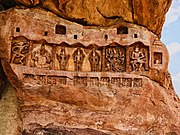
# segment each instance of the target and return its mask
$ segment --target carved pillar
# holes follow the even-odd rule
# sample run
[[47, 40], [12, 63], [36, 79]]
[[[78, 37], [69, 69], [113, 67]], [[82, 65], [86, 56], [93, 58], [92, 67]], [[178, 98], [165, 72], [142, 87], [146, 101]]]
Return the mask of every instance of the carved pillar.
[[101, 65], [102, 69], [101, 69], [103, 73], [105, 70], [105, 47], [103, 47], [102, 50], [102, 57], [101, 62], [102, 60], [101, 64], [103, 65]]
[[52, 70], [55, 70], [55, 65], [56, 53], [56, 45], [53, 45], [52, 48]]
[[26, 64], [26, 66], [30, 67], [31, 65], [32, 51], [33, 42], [31, 41], [29, 41], [29, 50], [27, 59]]
[[130, 73], [130, 56], [129, 47], [126, 47], [126, 72], [129, 73]]

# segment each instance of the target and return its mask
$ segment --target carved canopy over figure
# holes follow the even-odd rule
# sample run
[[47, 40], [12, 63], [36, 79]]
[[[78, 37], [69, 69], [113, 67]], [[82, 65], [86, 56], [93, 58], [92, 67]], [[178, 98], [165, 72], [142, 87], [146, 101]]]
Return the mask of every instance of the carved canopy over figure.
[[100, 64], [100, 57], [98, 53], [95, 49], [93, 49], [90, 54], [89, 56], [89, 60], [91, 65], [91, 71], [94, 72], [98, 72], [100, 67], [99, 68]]
[[28, 54], [29, 48], [29, 42], [26, 40], [14, 40], [12, 46], [12, 50], [11, 63], [19, 64], [24, 65], [25, 65], [25, 60], [27, 52]]
[[106, 50], [106, 71], [122, 72], [124, 71], [124, 67], [125, 57], [124, 50], [120, 48], [109, 48], [107, 49]]
[[74, 51], [73, 56], [75, 68], [75, 71], [82, 71], [82, 67], [85, 56], [82, 49], [80, 48], [78, 48]]
[[132, 71], [140, 71], [143, 65], [146, 61], [144, 58], [145, 58], [145, 56], [140, 50], [139, 46], [135, 46], [134, 49], [134, 51], [132, 53], [130, 59], [131, 57], [131, 61], [130, 62], [132, 66]]
[[51, 55], [46, 49], [44, 44], [42, 44], [40, 49], [36, 50], [38, 51], [33, 52], [32, 56], [32, 60], [34, 60], [34, 63], [36, 67], [44, 68], [51, 69], [52, 56]]
[[67, 64], [70, 57], [71, 56], [67, 54], [64, 47], [62, 47], [60, 53], [61, 54], [57, 54], [57, 58], [59, 62], [59, 66], [60, 70], [67, 70]]

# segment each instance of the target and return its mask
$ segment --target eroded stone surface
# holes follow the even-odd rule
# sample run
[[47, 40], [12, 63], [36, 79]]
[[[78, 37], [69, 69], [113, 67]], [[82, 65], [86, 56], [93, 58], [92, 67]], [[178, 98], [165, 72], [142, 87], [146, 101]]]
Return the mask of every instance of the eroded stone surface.
[[[2, 1], [0, 1], [4, 7], [4, 8], [14, 6], [17, 4], [26, 5], [24, 6], [31, 7], [38, 6], [47, 9], [56, 14], [69, 20], [78, 22], [82, 24], [89, 25], [107, 26], [122, 25], [126, 25], [126, 22], [131, 23], [132, 23], [144, 26], [150, 30], [151, 31], [158, 35], [160, 34], [165, 20], [165, 15], [168, 10], [172, 0], [150, 0], [152, 1], [146, 0], [105, 0], [101, 1], [93, 0], [41, 0], [6, 0], [6, 2]], [[9, 1], [9, 5], [7, 4]]]
[[21, 123], [19, 115], [19, 104], [16, 96], [16, 92], [15, 88], [14, 88], [8, 83], [7, 82], [6, 90], [4, 94], [3, 95], [2, 99], [0, 101], [0, 134], [3, 135], [19, 135], [19, 133], [21, 130]]
[[52, 13], [39, 8], [26, 9], [27, 8], [14, 8], [0, 14], [1, 24], [0, 39], [5, 46], [0, 46], [0, 56], [2, 59], [2, 65], [9, 80], [17, 90], [17, 96], [20, 101], [20, 106], [19, 110], [22, 121], [21, 134], [88, 134], [92, 135], [99, 134], [170, 134], [170, 133], [179, 134], [180, 117], [179, 116], [180, 108], [178, 96], [175, 94], [170, 74], [168, 72], [169, 55], [165, 45], [159, 40], [158, 36], [154, 34], [145, 28], [137, 25], [128, 25], [121, 27], [108, 27], [83, 26], [60, 18]]

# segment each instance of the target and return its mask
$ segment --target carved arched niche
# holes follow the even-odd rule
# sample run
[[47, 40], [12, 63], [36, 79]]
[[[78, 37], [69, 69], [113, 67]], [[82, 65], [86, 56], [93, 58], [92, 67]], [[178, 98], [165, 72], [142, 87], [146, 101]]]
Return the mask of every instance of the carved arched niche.
[[144, 45], [144, 44], [140, 42], [137, 42], [133, 44], [128, 47], [127, 50], [128, 55], [127, 56], [127, 65], [128, 63], [127, 67], [130, 72], [139, 72], [148, 71], [149, 69], [149, 47]]

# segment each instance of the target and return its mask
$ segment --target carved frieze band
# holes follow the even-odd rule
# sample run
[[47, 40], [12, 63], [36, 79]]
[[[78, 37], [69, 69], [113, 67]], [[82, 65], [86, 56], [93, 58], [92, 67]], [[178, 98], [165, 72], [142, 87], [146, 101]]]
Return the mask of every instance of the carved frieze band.
[[100, 72], [113, 72], [140, 71], [144, 71], [148, 70], [149, 66], [149, 48], [145, 46], [141, 43], [134, 44], [128, 47], [122, 46], [116, 43], [112, 43], [111, 45], [104, 47], [100, 47], [96, 46], [86, 47], [78, 43], [75, 45], [70, 46], [64, 42], [59, 45], [54, 45], [48, 44], [44, 42], [40, 42], [30, 41], [23, 37], [19, 37], [21, 38], [16, 38], [12, 40], [11, 49], [11, 56], [10, 63], [17, 64], [24, 66], [35, 67], [45, 69], [55, 70], [68, 71]]
[[[73, 85], [78, 86], [105, 86], [114, 85], [118, 87], [142, 87], [142, 78], [136, 78], [118, 77], [84, 77], [74, 76], [73, 81]], [[68, 77], [67, 76], [63, 76], [45, 75], [38, 75], [28, 74], [24, 74], [23, 79], [23, 80], [25, 83], [29, 83], [41, 85], [50, 85], [52, 86], [61, 84], [65, 85], [69, 83], [67, 81]]]

